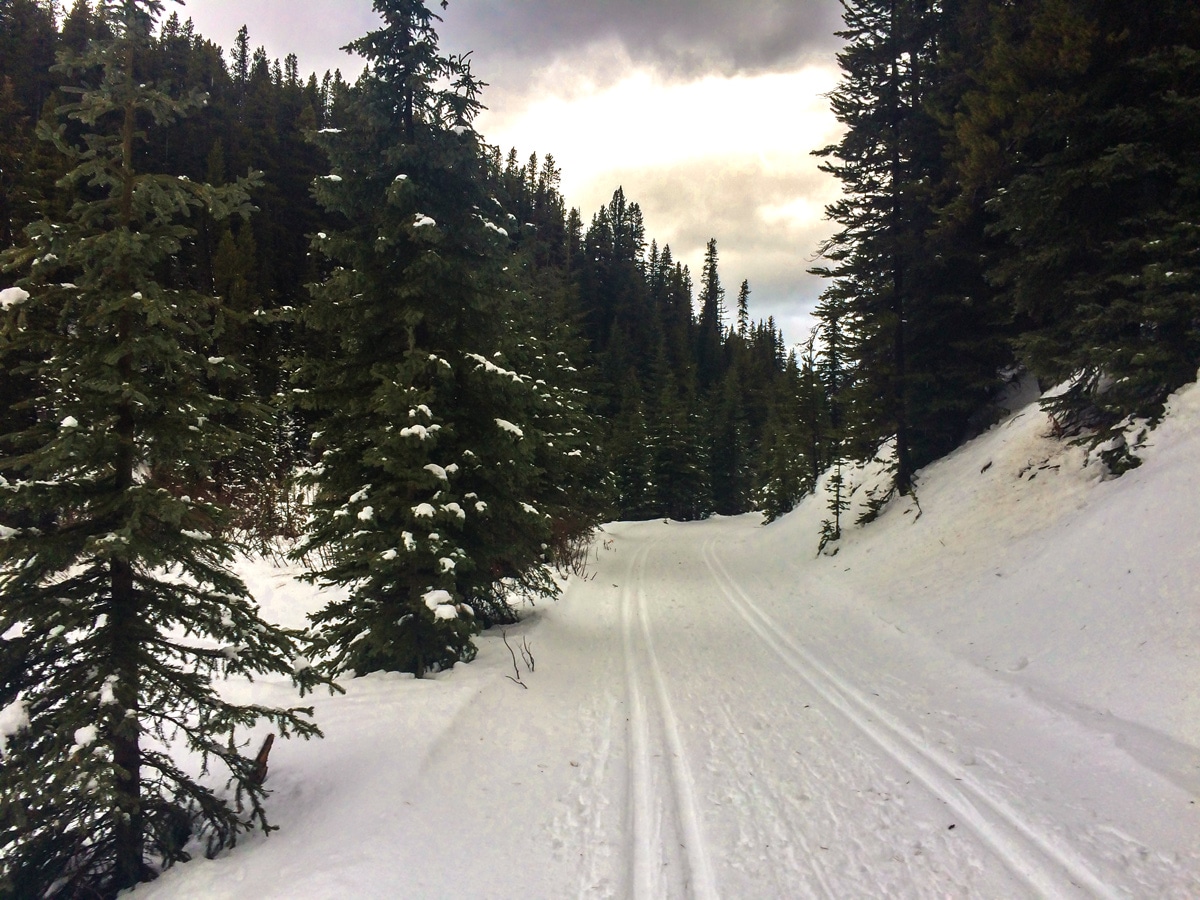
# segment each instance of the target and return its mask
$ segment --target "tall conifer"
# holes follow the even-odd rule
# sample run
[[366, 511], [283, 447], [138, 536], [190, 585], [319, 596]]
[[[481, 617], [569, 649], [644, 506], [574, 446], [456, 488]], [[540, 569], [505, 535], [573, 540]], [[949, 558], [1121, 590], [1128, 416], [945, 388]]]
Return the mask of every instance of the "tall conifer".
[[[0, 778], [0, 881], [12, 896], [112, 896], [186, 856], [189, 836], [203, 836], [211, 852], [228, 845], [256, 821], [266, 828], [262, 784], [237, 732], [264, 718], [284, 733], [317, 734], [304, 712], [232, 704], [214, 692], [214, 675], [303, 671], [293, 636], [261, 621], [243, 583], [230, 571], [231, 543], [223, 535], [228, 511], [212, 499], [213, 470], [239, 448], [238, 410], [209, 387], [237, 375], [237, 361], [212, 355], [225, 313], [216, 300], [162, 278], [192, 235], [187, 219], [202, 209], [217, 217], [250, 212], [245, 182], [221, 188], [137, 169], [138, 151], [149, 131], [201, 104], [200, 94], [178, 99], [142, 79], [141, 64], [162, 4], [156, 0], [104, 0], [95, 11], [104, 38], [61, 63], [63, 72], [88, 71], [98, 79], [59, 110], [59, 129], [46, 133], [75, 164], [64, 184], [79, 196], [66, 219], [30, 225], [30, 246], [4, 255], [5, 270], [26, 273], [6, 297], [0, 333], [0, 364], [15, 366], [36, 384], [28, 427], [0, 438], [0, 656], [0, 702], [28, 726], [7, 738]], [[233, 796], [185, 771], [170, 750], [184, 748], [226, 773]]]
[[1127, 5], [1109, 0], [1054, 0], [1024, 13], [1012, 29], [997, 33], [985, 69], [991, 104], [977, 104], [961, 129], [977, 138], [1007, 139], [1015, 150], [1009, 176], [988, 202], [995, 229], [1010, 245], [996, 257], [992, 274], [1027, 327], [1018, 342], [1032, 370], [1049, 382], [1067, 382], [1067, 388], [1046, 402], [1063, 431], [1098, 445], [1112, 471], [1137, 465], [1124, 433], [1132, 419], [1157, 420], [1169, 393], [1195, 377], [1200, 358], [1200, 264], [1195, 253], [1200, 230], [1200, 156], [1193, 138], [1200, 124], [1200, 9], [1190, 2], [1158, 2], [1131, 19]]
[[316, 236], [314, 245], [328, 260], [331, 275], [313, 289], [314, 300], [304, 319], [311, 330], [327, 337], [328, 357], [304, 359], [295, 377], [301, 405], [317, 416], [312, 534], [298, 552], [322, 563], [312, 577], [350, 587], [348, 598], [332, 603], [313, 618], [329, 648], [334, 671], [402, 670], [421, 674], [471, 657], [479, 617], [492, 618], [506, 578], [534, 585], [530, 570], [546, 562], [552, 512], [536, 505], [547, 495], [540, 480], [554, 455], [583, 450], [555, 437], [560, 428], [544, 407], [544, 392], [530, 369], [538, 354], [513, 333], [515, 274], [509, 270], [511, 220], [486, 190], [487, 157], [470, 125], [479, 109], [479, 86], [465, 57], [445, 56], [437, 48], [436, 17], [420, 0], [375, 0], [383, 26], [349, 45], [369, 66], [346, 99], [342, 125], [316, 135], [327, 151], [333, 171], [317, 180], [317, 196], [339, 226]]

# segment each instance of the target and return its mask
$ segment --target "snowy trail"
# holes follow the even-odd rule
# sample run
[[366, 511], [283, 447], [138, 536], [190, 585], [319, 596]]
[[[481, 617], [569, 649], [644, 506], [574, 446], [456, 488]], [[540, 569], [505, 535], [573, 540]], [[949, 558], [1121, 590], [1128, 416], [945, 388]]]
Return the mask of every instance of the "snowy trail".
[[[763, 532], [751, 518], [688, 524], [651, 523], [611, 525], [588, 580], [574, 580], [563, 598], [507, 632], [510, 645], [527, 640], [537, 655], [536, 670], [518, 669], [527, 689], [512, 683], [513, 661], [499, 634], [486, 635], [478, 662], [425, 684], [388, 677], [352, 681], [350, 698], [321, 699], [317, 713], [329, 739], [306, 746], [283, 745], [274, 770], [281, 832], [216, 860], [185, 865], [137, 893], [137, 898], [548, 898], [760, 898], [1191, 897], [1200, 883], [1200, 846], [1185, 822], [1150, 823], [1180, 790], [1083, 725], [927, 644], [920, 636], [846, 603], [839, 581], [818, 577], [780, 582], [780, 569], [745, 551]], [[1077, 795], [1069, 773], [1084, 765], [1084, 782], [1103, 775], [1110, 797], [1136, 797], [1137, 815], [1121, 819], [1124, 807]], [[1042, 744], [1032, 757], [1021, 757], [1020, 743]]]
[[[452, 898], [623, 900], [856, 900], [860, 898], [1143, 898], [1193, 900], [1200, 892], [1200, 537], [1193, 506], [1200, 482], [1199, 389], [1184, 397], [1186, 415], [1162, 427], [1158, 457], [1109, 487], [1067, 462], [1024, 481], [1019, 473], [1063, 450], [1030, 414], [1002, 427], [925, 473], [919, 518], [901, 504], [845, 540], [836, 558], [814, 556], [822, 505], [808, 501], [792, 516], [764, 528], [756, 518], [609, 524], [595, 543], [587, 576], [572, 578], [558, 602], [538, 605], [506, 633], [510, 647], [529, 646], [537, 663], [522, 665], [496, 631], [481, 636], [478, 660], [422, 682], [382, 673], [346, 682], [347, 695], [313, 699], [324, 742], [277, 742], [271, 760], [269, 811], [278, 833], [251, 837], [217, 859], [181, 865], [133, 893], [134, 900], [374, 900]], [[274, 619], [294, 624], [324, 599], [263, 564], [250, 573], [253, 591]], [[277, 705], [295, 702], [288, 685], [228, 685], [239, 699]]]
[[845, 717], [851, 724], [944, 801], [986, 841], [1005, 865], [1027, 882], [1030, 889], [1044, 896], [1072, 896], [1082, 889], [1092, 896], [1116, 899], [1117, 895], [1076, 854], [1035, 829], [1004, 801], [995, 796], [961, 767], [926, 749], [916, 734], [815, 658], [814, 654], [785, 632], [759, 608], [743, 588], [734, 582], [715, 551], [715, 540], [705, 544], [705, 562], [732, 608], [786, 666]]
[[[692, 897], [708, 900], [718, 897], [699, 814], [692, 773], [680, 735], [679, 722], [666, 687], [646, 617], [646, 563], [654, 548], [647, 544], [632, 557], [621, 596], [623, 649], [630, 710], [630, 872], [629, 895], [639, 897]], [[670, 797], [663, 798], [655, 776], [655, 759], [665, 762]], [[679, 877], [673, 885], [668, 874], [670, 857], [679, 857], [674, 868]]]
[[[939, 800], [962, 793], [949, 775], [925, 777], [935, 788], [913, 799], [914, 754], [895, 750], [895, 740], [872, 749], [864, 739], [862, 714], [847, 714], [829, 701], [827, 680], [810, 676], [805, 693], [814, 703], [796, 704], [797, 686], [778, 675], [779, 638], [748, 617], [732, 619], [721, 611], [741, 599], [712, 548], [732, 530], [738, 533], [750, 523], [725, 521], [696, 526], [620, 526], [614, 539], [618, 557], [626, 555], [618, 600], [622, 608], [631, 711], [630, 855], [633, 861], [627, 896], [833, 897], [866, 896], [885, 884], [893, 896], [972, 896], [991, 889], [1016, 897], [1032, 890], [987, 860], [999, 838], [972, 842], [963, 828], [951, 843], [936, 833], [946, 828]], [[598, 571], [595, 589], [572, 588], [571, 604], [604, 602], [603, 586], [613, 574], [606, 558]], [[1034, 890], [1046, 896], [1084, 896], [1063, 877], [1055, 882], [1044, 876]], [[712, 875], [695, 878], [687, 891], [664, 877], [673, 867], [698, 872], [706, 857]], [[1019, 874], [1027, 852], [1004, 847], [1000, 853]], [[798, 716], [797, 705], [812, 709], [820, 700], [833, 710]], [[645, 835], [654, 834], [656, 846], [646, 846]], [[979, 830], [990, 837], [990, 819]], [[975, 869], [990, 869], [981, 880]]]
[[[510, 645], [527, 639], [537, 655], [536, 671], [519, 670], [527, 689], [512, 683], [513, 662], [499, 634], [486, 635], [478, 662], [425, 684], [388, 677], [352, 681], [350, 696], [317, 702], [327, 741], [300, 747], [283, 745], [274, 770], [281, 832], [216, 860], [182, 866], [136, 894], [138, 898], [560, 898], [760, 898], [1191, 897], [1200, 883], [1200, 846], [1186, 820], [1152, 824], [1180, 790], [1086, 727], [929, 645], [922, 637], [847, 603], [836, 582], [818, 576], [788, 582], [745, 548], [763, 534], [750, 518], [685, 525], [654, 523], [612, 525], [587, 581], [574, 580], [563, 598], [508, 631]], [[1136, 797], [1137, 815], [1077, 794], [1068, 774], [1082, 765], [1084, 782], [1103, 776], [1110, 797]], [[1017, 745], [1032, 741], [1043, 746], [1028, 758]], [[340, 756], [354, 761], [346, 768], [322, 763]]]

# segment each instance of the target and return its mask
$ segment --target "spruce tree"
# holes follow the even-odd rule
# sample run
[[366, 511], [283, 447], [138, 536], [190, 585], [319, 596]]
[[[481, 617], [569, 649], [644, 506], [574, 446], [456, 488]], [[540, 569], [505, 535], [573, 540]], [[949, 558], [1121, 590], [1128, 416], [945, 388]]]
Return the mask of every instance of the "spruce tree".
[[828, 408], [816, 370], [814, 332], [804, 346], [803, 357], [798, 360], [795, 354], [790, 354], [784, 370], [774, 383], [756, 471], [757, 507], [771, 521], [791, 511], [805, 495], [814, 491], [824, 463]]
[[654, 454], [641, 387], [635, 373], [631, 373], [622, 383], [622, 398], [612, 422], [611, 436], [607, 444], [609, 469], [613, 473], [615, 514], [619, 519], [642, 520], [651, 518], [661, 513], [655, 503], [656, 492], [653, 480]]
[[751, 496], [750, 430], [745, 407], [745, 392], [740, 369], [735, 366], [729, 370], [719, 384], [715, 387], [710, 400], [709, 434], [711, 450], [709, 460], [713, 510], [720, 515], [737, 515], [748, 510]]
[[698, 383], [702, 394], [717, 384], [726, 369], [723, 348], [725, 336], [725, 322], [724, 289], [721, 284], [718, 269], [717, 241], [713, 237], [707, 244], [699, 289], [700, 312], [697, 327], [696, 355]]
[[848, 43], [839, 56], [844, 79], [831, 97], [834, 114], [847, 128], [839, 143], [816, 152], [827, 160], [821, 168], [841, 180], [845, 196], [826, 211], [841, 228], [822, 250], [832, 265], [812, 271], [835, 280], [826, 293], [830, 302], [840, 307], [841, 327], [849, 358], [853, 403], [845, 405], [848, 448], [859, 458], [870, 459], [888, 442], [894, 442], [894, 488], [903, 494], [912, 490], [915, 471], [960, 440], [981, 382], [999, 385], [993, 353], [979, 353], [974, 342], [985, 338], [990, 321], [981, 322], [943, 262], [942, 248], [931, 245], [928, 235], [936, 219], [934, 187], [943, 184], [945, 166], [941, 126], [929, 107], [938, 83], [940, 42], [956, 4], [934, 4], [923, 0], [846, 0], [843, 36]]
[[304, 359], [295, 374], [300, 405], [317, 418], [311, 533], [297, 554], [322, 562], [311, 577], [350, 588], [348, 596], [314, 615], [335, 671], [399, 670], [421, 674], [471, 658], [480, 616], [492, 617], [504, 580], [524, 578], [544, 562], [551, 539], [549, 511], [538, 507], [548, 435], [537, 376], [517, 369], [530, 359], [509, 328], [519, 283], [509, 266], [511, 222], [486, 190], [487, 157], [470, 125], [479, 108], [479, 86], [465, 57], [445, 56], [437, 49], [436, 16], [418, 0], [375, 0], [384, 25], [348, 46], [367, 61], [367, 70], [347, 95], [340, 127], [323, 129], [316, 137], [327, 152], [333, 171], [317, 180], [317, 197], [339, 224], [314, 238], [332, 271], [316, 286], [304, 323], [327, 342], [328, 356]]
[[[1111, 471], [1119, 472], [1138, 463], [1124, 433], [1133, 419], [1158, 420], [1168, 394], [1195, 377], [1200, 360], [1200, 267], [1197, 263], [1200, 155], [1192, 138], [1200, 124], [1200, 12], [1194, 3], [1160, 2], [1131, 20], [1125, 4], [1104, 0], [1055, 0], [1026, 13], [1009, 32], [997, 34], [985, 73], [993, 103], [979, 106], [968, 121], [976, 135], [1007, 136], [1017, 151], [1008, 179], [995, 190], [987, 207], [1009, 247], [997, 256], [991, 273], [1027, 327], [1018, 341], [1024, 357], [1039, 377], [1067, 387], [1045, 403], [1063, 431], [1098, 446]], [[999, 108], [1007, 115], [987, 118]]]
[[660, 386], [654, 415], [648, 430], [648, 441], [653, 452], [651, 475], [655, 514], [681, 521], [691, 521], [706, 518], [713, 512], [710, 439], [705, 428], [707, 416], [702, 416], [697, 400], [688, 385], [680, 385], [672, 372], [667, 371], [659, 380]]
[[[39, 221], [28, 227], [29, 246], [4, 254], [4, 271], [24, 273], [6, 297], [0, 325], [0, 362], [35, 383], [27, 428], [0, 436], [0, 701], [25, 727], [6, 739], [0, 779], [0, 883], [10, 896], [111, 897], [188, 855], [188, 840], [197, 836], [214, 853], [256, 823], [266, 828], [262, 785], [240, 733], [264, 719], [284, 734], [317, 735], [305, 711], [233, 704], [213, 690], [214, 676], [299, 673], [302, 687], [312, 685], [292, 634], [263, 623], [244, 585], [229, 568], [234, 547], [225, 530], [228, 511], [214, 498], [213, 471], [239, 449], [238, 409], [209, 387], [237, 374], [237, 362], [212, 353], [225, 315], [218, 302], [165, 277], [194, 233], [187, 220], [204, 210], [217, 218], [250, 212], [246, 181], [222, 188], [137, 169], [138, 150], [150, 132], [203, 102], [199, 94], [175, 99], [139, 71], [162, 5], [154, 0], [105, 0], [96, 11], [100, 32], [111, 36], [60, 63], [64, 75], [86, 71], [97, 79], [59, 110], [60, 126], [46, 133], [75, 164], [63, 186], [78, 198], [63, 221]], [[196, 754], [228, 782], [200, 780], [173, 753]]]

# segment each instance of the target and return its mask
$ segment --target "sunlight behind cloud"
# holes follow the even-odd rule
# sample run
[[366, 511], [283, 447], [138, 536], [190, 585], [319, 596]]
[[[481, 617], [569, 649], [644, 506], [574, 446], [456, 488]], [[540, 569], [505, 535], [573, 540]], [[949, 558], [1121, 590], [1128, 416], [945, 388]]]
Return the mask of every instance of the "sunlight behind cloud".
[[758, 210], [758, 215], [768, 224], [799, 228], [810, 227], [822, 220], [824, 216], [824, 205], [813, 202], [809, 197], [800, 196], [780, 204], [772, 204], [761, 206]]
[[[751, 156], [773, 169], [816, 168], [808, 152], [830, 141], [838, 127], [823, 96], [836, 85], [836, 70], [813, 65], [794, 72], [725, 77], [712, 75], [690, 82], [670, 82], [653, 70], [610, 65], [621, 53], [613, 50], [614, 55], [602, 60], [603, 70], [587, 67], [566, 71], [557, 65], [546, 70], [531, 92], [521, 99], [510, 95], [480, 119], [480, 128], [494, 144], [553, 153], [564, 171], [564, 187], [569, 199], [574, 187], [588, 182], [605, 170], [664, 167], [699, 159], [722, 159]], [[613, 67], [625, 73], [612, 81]]]
[[[822, 282], [805, 273], [818, 246], [829, 233], [823, 209], [837, 197], [837, 181], [820, 172], [811, 151], [837, 141], [839, 126], [825, 96], [835, 88], [839, 75], [833, 66], [808, 65], [795, 71], [728, 76], [709, 75], [693, 80], [672, 79], [654, 68], [636, 67], [621, 47], [595, 44], [584, 58], [560, 62], [543, 69], [526, 90], [494, 92], [477, 125], [485, 139], [506, 151], [514, 146], [523, 160], [530, 152], [553, 154], [562, 174], [562, 190], [568, 203], [579, 207], [586, 223], [619, 185], [644, 208], [648, 237], [671, 245], [676, 257], [698, 273], [707, 238], [718, 238], [722, 278], [731, 292], [744, 277], [752, 284], [752, 314], [800, 322], [814, 303]], [[800, 329], [792, 326], [787, 338], [798, 339]]]

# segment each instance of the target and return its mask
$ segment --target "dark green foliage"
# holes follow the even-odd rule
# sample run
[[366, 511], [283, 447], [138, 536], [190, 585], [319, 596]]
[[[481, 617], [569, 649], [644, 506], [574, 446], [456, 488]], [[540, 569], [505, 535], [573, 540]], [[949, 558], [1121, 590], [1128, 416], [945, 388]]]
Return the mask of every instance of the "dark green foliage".
[[[591, 386], [597, 409], [607, 414], [611, 427], [606, 443], [617, 486], [615, 513], [619, 518], [702, 518], [712, 513], [739, 514], [755, 508], [754, 489], [765, 456], [762, 451], [771, 393], [785, 366], [781, 335], [773, 322], [750, 324], [748, 314], [749, 284], [741, 285], [737, 328], [727, 326], [715, 239], [708, 243], [698, 315], [693, 312], [693, 285], [688, 270], [674, 260], [671, 250], [652, 241], [647, 255], [640, 209], [618, 189], [610, 203], [595, 215], [577, 254], [567, 253], [571, 276], [577, 287], [579, 314], [589, 335], [598, 381]], [[566, 228], [570, 247], [572, 229]]]
[[803, 348], [803, 356], [798, 360], [795, 354], [790, 355], [784, 373], [777, 381], [771, 396], [768, 416], [765, 425], [758, 469], [758, 506], [770, 521], [790, 512], [805, 495], [815, 491], [818, 479], [824, 470], [830, 429], [828, 399], [817, 372], [814, 332]]
[[[42, 896], [53, 884], [60, 895], [110, 897], [188, 855], [188, 838], [201, 837], [210, 853], [234, 843], [242, 830], [267, 823], [243, 730], [265, 720], [282, 734], [316, 735], [306, 712], [227, 703], [213, 688], [214, 676], [262, 673], [297, 676], [303, 689], [315, 681], [300, 662], [294, 635], [262, 623], [245, 587], [229, 568], [234, 548], [225, 535], [230, 513], [215, 491], [217, 470], [244, 450], [245, 432], [238, 427], [255, 409], [220, 395], [221, 384], [238, 376], [238, 361], [213, 355], [227, 317], [217, 300], [192, 288], [178, 261], [200, 215], [221, 219], [250, 213], [247, 181], [220, 188], [139, 167], [139, 150], [148, 136], [200, 103], [197, 94], [177, 97], [138, 69], [162, 4], [145, 0], [111, 0], [95, 12], [107, 37], [61, 63], [62, 74], [94, 73], [96, 82], [58, 110], [59, 126], [43, 131], [74, 164], [62, 188], [77, 198], [65, 219], [36, 221], [28, 229], [29, 244], [4, 254], [4, 270], [22, 273], [18, 298], [0, 318], [0, 363], [32, 386], [21, 427], [0, 435], [0, 627], [5, 661], [0, 703], [20, 702], [30, 726], [8, 740], [0, 776], [0, 884], [16, 896]], [[199, 781], [173, 757], [172, 748], [195, 754], [225, 782]]]
[[508, 593], [553, 594], [545, 569], [557, 531], [588, 532], [592, 522], [561, 490], [580, 486], [595, 458], [564, 337], [552, 326], [535, 327], [538, 315], [507, 229], [515, 224], [487, 190], [488, 160], [470, 124], [479, 108], [477, 84], [465, 59], [438, 53], [434, 15], [420, 2], [377, 2], [385, 26], [351, 45], [370, 62], [368, 70], [346, 97], [341, 127], [319, 133], [333, 171], [319, 180], [318, 199], [340, 224], [314, 241], [331, 265], [330, 276], [315, 287], [304, 321], [327, 351], [303, 360], [296, 375], [300, 406], [316, 417], [313, 525], [298, 554], [319, 563], [312, 577], [351, 586], [349, 598], [330, 605], [313, 618], [330, 650], [333, 671], [389, 669], [423, 673], [473, 656], [472, 635], [479, 626], [512, 619]]
[[[827, 458], [865, 461], [894, 448], [894, 489], [907, 494], [916, 470], [995, 420], [1004, 383], [1027, 367], [1044, 385], [1063, 384], [1045, 403], [1059, 432], [1091, 444], [1111, 473], [1136, 465], [1136, 443], [1161, 415], [1167, 395], [1196, 376], [1200, 355], [1196, 227], [1200, 162], [1196, 147], [1200, 46], [1200, 8], [1188, 2], [1155, 4], [1131, 18], [1129, 5], [1111, 0], [1052, 0], [1032, 5], [966, 0], [937, 4], [908, 0], [846, 0], [842, 84], [832, 97], [834, 112], [847, 127], [841, 142], [820, 152], [846, 192], [828, 211], [841, 229], [823, 250], [829, 265], [816, 271], [832, 278], [818, 311], [825, 364], [820, 367], [831, 407]], [[892, 489], [866, 502], [867, 519], [880, 512]], [[825, 540], [841, 532], [836, 508]]]
[[[0, 0], [0, 85], [8, 82], [18, 108], [25, 116], [36, 117], [56, 86], [50, 70], [55, 61], [59, 38], [51, 5], [37, 0]], [[0, 139], [6, 139], [8, 135], [0, 132]]]
[[[1060, 0], [1028, 14], [1009, 33], [997, 35], [989, 60], [992, 79], [1002, 58], [1013, 64], [1002, 100], [1011, 105], [1002, 122], [975, 122], [980, 130], [1004, 125], [1016, 134], [1017, 160], [1007, 184], [989, 203], [995, 233], [1007, 239], [1009, 251], [998, 256], [992, 274], [1027, 327], [1018, 342], [1029, 366], [1046, 381], [1070, 383], [1046, 404], [1065, 434], [1079, 434], [1101, 449], [1112, 472], [1137, 464], [1124, 435], [1130, 419], [1158, 420], [1167, 395], [1195, 376], [1200, 360], [1200, 322], [1197, 214], [1200, 210], [1200, 153], [1193, 138], [1200, 124], [1200, 10], [1191, 3], [1161, 3], [1131, 19], [1124, 4]], [[1027, 109], [1053, 113], [1030, 124]]]
[[849, 508], [849, 494], [845, 482], [845, 461], [839, 457], [835, 459], [824, 487], [824, 492], [829, 518], [823, 520], [818, 547], [818, 554], [825, 552], [835, 556], [838, 550], [837, 543], [842, 535], [842, 516]]
[[721, 284], [718, 269], [717, 241], [711, 238], [707, 245], [700, 282], [700, 311], [696, 332], [696, 362], [698, 386], [705, 391], [711, 389], [717, 382], [726, 367], [724, 358], [725, 324], [724, 289]]
[[745, 402], [745, 387], [742, 382], [740, 367], [735, 366], [728, 371], [714, 395], [710, 421], [707, 429], [711, 443], [710, 470], [714, 512], [724, 515], [735, 515], [745, 511], [751, 504], [753, 471], [750, 453], [750, 428]]
[[924, 77], [926, 18], [923, 4], [906, 0], [854, 0], [845, 4], [846, 46], [839, 55], [844, 80], [831, 99], [834, 112], [847, 129], [840, 143], [818, 153], [832, 160], [821, 167], [842, 181], [846, 197], [829, 207], [828, 215], [842, 228], [823, 250], [834, 267], [815, 271], [839, 282], [825, 293], [826, 306], [837, 303], [854, 375], [845, 388], [854, 394], [856, 444], [870, 454], [891, 435], [897, 436], [896, 481], [903, 493], [910, 489], [914, 469], [909, 440], [911, 407], [910, 332], [906, 326], [915, 318], [916, 261], [922, 233], [928, 221], [928, 207], [923, 207], [915, 187], [929, 172], [923, 167], [930, 146], [923, 142], [926, 129], [922, 105], [927, 88]]
[[663, 376], [652, 419], [648, 428], [647, 439], [652, 458], [649, 481], [653, 515], [684, 521], [705, 518], [713, 512], [710, 440], [694, 395], [686, 388], [681, 389], [669, 371]]
[[50, 9], [34, 0], [0, 0], [0, 250], [21, 240], [24, 227], [37, 216], [37, 205], [43, 190], [58, 172], [45, 179], [35, 164], [35, 124], [56, 85], [50, 70], [59, 40]]
[[617, 413], [612, 420], [612, 433], [608, 443], [609, 458], [615, 484], [614, 503], [621, 516], [636, 520], [652, 518], [658, 513], [654, 487], [654, 451], [650, 443], [649, 430], [642, 389], [635, 373], [631, 375], [623, 382], [623, 393]]

